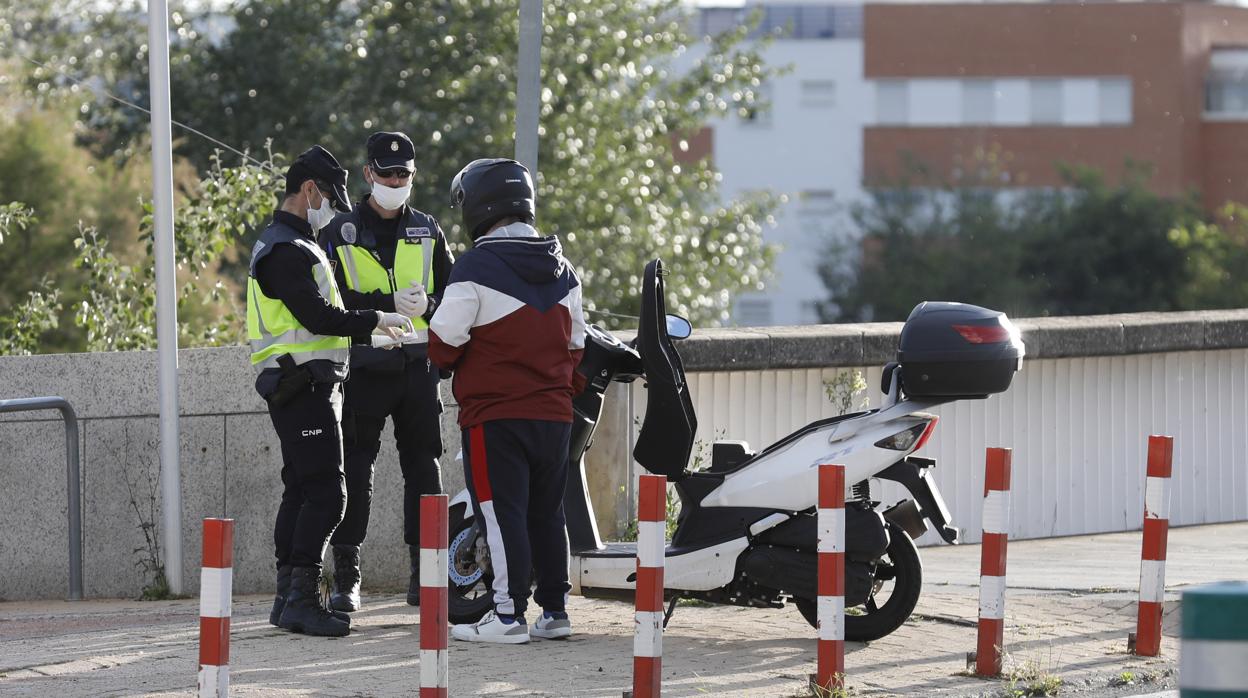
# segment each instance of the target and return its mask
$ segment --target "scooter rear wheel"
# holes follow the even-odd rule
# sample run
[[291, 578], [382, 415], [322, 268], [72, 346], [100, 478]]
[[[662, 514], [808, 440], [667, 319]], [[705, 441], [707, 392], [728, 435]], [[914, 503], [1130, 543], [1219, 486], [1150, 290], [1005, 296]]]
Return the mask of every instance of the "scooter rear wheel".
[[453, 624], [476, 623], [493, 607], [492, 583], [493, 575], [487, 547], [472, 519], [465, 519], [465, 507], [455, 507], [450, 514], [448, 556], [448, 619]]
[[[876, 568], [876, 591], [866, 604], [847, 610], [845, 618], [845, 639], [849, 641], [866, 642], [880, 639], [895, 631], [908, 619], [917, 604], [922, 584], [922, 566], [916, 545], [900, 527], [889, 522], [890, 541], [885, 557], [881, 559]], [[794, 602], [802, 616], [813, 627], [817, 627], [817, 603], [814, 599], [795, 598]], [[877, 604], [880, 587], [892, 583], [887, 599]]]

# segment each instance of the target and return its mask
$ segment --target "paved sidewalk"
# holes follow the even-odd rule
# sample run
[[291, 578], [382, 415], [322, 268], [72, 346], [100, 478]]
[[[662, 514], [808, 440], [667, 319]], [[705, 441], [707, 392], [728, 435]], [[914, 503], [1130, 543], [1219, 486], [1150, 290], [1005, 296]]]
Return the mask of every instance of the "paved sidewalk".
[[[1061, 695], [1100, 697], [1159, 693], [1175, 685], [1178, 586], [1224, 579], [1248, 579], [1248, 523], [1178, 529], [1171, 531], [1165, 642], [1159, 659], [1139, 659], [1125, 653], [1126, 632], [1134, 629], [1134, 578], [1138, 576], [1139, 533], [1011, 543], [1006, 642], [1017, 689], [1050, 676], [1062, 679]], [[197, 660], [197, 600], [163, 602], [109, 601], [0, 603], [0, 696], [181, 696], [194, 694]], [[231, 653], [231, 687], [233, 695], [404, 696], [418, 692], [418, 616], [398, 595], [366, 596], [367, 610], [356, 615], [356, 632], [344, 639], [319, 639], [286, 633], [267, 625], [268, 598], [246, 597], [235, 600]], [[926, 586], [914, 618], [893, 635], [869, 645], [851, 644], [847, 650], [847, 680], [857, 696], [1005, 696], [1009, 680], [983, 680], [967, 675], [965, 654], [974, 647], [979, 546], [924, 548]], [[664, 695], [804, 696], [804, 677], [814, 670], [815, 635], [794, 609], [768, 610], [692, 606], [679, 608], [664, 637]], [[526, 646], [488, 646], [451, 643], [451, 695], [552, 696], [619, 696], [630, 684], [633, 621], [630, 605], [575, 597], [569, 607], [578, 634], [566, 641], [536, 641]], [[1130, 685], [1110, 686], [1127, 678]]]

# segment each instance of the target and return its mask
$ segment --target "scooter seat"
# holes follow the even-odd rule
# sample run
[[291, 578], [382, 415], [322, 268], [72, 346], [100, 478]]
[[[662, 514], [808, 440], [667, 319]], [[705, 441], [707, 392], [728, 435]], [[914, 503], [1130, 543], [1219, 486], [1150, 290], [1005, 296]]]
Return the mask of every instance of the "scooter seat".
[[754, 456], [754, 452], [750, 451], [748, 443], [744, 441], [725, 440], [712, 443], [711, 465], [706, 471], [713, 473], [723, 473], [730, 472]]

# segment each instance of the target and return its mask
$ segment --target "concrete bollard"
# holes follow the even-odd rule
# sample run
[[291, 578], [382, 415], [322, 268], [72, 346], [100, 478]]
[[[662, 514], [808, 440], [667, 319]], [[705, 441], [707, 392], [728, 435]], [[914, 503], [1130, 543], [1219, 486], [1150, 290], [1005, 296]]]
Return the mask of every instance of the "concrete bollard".
[[1248, 695], [1248, 581], [1218, 583], [1184, 590], [1181, 603], [1181, 637], [1178, 681], [1181, 698], [1243, 698]]
[[666, 542], [666, 477], [654, 475], [641, 475], [639, 479], [637, 558], [635, 604], [634, 664], [632, 695], [636, 698], [656, 698], [661, 695], [661, 676], [664, 591], [664, 558]]
[[1173, 439], [1167, 436], [1151, 435], [1148, 442], [1148, 456], [1143, 528], [1143, 537], [1138, 611], [1134, 653], [1139, 656], [1157, 656], [1160, 651], [1165, 579], [1165, 568], [1170, 502], [1170, 480], [1172, 471]]
[[845, 609], [844, 593], [845, 517], [845, 467], [841, 465], [821, 464], [819, 468], [817, 521], [818, 525], [818, 538], [817, 623], [818, 627], [816, 680], [820, 690], [844, 689], [845, 657], [844, 653]]
[[1010, 514], [1009, 492], [1010, 488], [1012, 450], [1004, 448], [988, 448], [986, 461], [985, 494], [982, 526], [980, 604], [976, 658], [976, 673], [981, 676], [999, 676], [1002, 669], [1005, 596], [1006, 582], [1006, 555]]
[[229, 639], [232, 608], [232, 556], [234, 521], [230, 519], [205, 518], [203, 522], [203, 534], [200, 605], [200, 632], [198, 690], [200, 698], [224, 698], [229, 692]]
[[420, 698], [447, 698], [449, 686], [448, 637], [448, 527], [448, 498], [445, 494], [420, 496]]

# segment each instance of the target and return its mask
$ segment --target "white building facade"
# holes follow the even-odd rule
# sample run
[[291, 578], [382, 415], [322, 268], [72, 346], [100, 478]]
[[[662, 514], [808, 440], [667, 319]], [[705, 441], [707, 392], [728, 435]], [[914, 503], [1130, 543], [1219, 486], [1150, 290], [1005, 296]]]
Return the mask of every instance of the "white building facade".
[[[768, 190], [787, 197], [776, 214], [777, 226], [764, 231], [766, 240], [779, 248], [772, 274], [763, 292], [741, 294], [734, 303], [733, 322], [741, 326], [792, 325], [818, 322], [817, 304], [827, 296], [817, 268], [829, 243], [854, 237], [849, 208], [862, 196], [863, 127], [875, 118], [875, 95], [863, 77], [862, 5], [858, 4], [810, 3], [751, 3], [735, 7], [700, 7], [696, 30], [708, 36], [740, 25], [756, 10], [762, 14], [756, 35], [779, 34], [763, 52], [765, 64], [783, 72], [760, 88], [771, 109], [745, 118], [736, 115], [710, 123], [713, 142], [712, 159], [722, 178], [722, 192], [728, 199], [749, 191]], [[700, 51], [694, 48], [686, 59], [695, 59]]]

